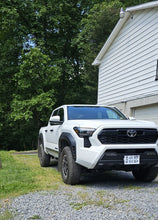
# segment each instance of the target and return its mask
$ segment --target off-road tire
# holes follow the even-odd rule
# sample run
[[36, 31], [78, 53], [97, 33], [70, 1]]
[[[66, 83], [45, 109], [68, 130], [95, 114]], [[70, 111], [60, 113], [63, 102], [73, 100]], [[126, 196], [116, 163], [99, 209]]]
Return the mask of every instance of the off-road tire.
[[64, 148], [61, 153], [61, 162], [60, 160], [61, 166], [60, 165], [61, 169], [61, 175], [64, 182], [64, 183], [72, 185], [78, 184], [80, 180], [81, 170], [81, 169], [80, 165], [77, 164], [74, 159], [70, 148], [68, 147], [64, 147]]
[[134, 176], [136, 180], [146, 182], [151, 182], [157, 177], [158, 171], [157, 167], [150, 167], [148, 168], [140, 168], [132, 171], [133, 175]]
[[38, 155], [41, 167], [48, 167], [50, 164], [50, 155], [45, 153], [44, 148], [43, 137], [41, 134], [38, 139]]

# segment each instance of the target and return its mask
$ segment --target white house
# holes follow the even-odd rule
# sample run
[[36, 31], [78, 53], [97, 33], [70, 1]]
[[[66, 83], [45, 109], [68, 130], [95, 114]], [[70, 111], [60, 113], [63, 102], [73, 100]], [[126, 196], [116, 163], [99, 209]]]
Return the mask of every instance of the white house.
[[98, 104], [104, 104], [118, 107], [121, 110], [128, 116], [132, 116], [136, 118], [155, 121], [158, 125], [158, 1], [151, 2], [128, 8], [124, 11], [121, 8], [120, 15], [120, 19], [106, 42], [94, 61], [92, 65], [99, 65], [98, 97]]

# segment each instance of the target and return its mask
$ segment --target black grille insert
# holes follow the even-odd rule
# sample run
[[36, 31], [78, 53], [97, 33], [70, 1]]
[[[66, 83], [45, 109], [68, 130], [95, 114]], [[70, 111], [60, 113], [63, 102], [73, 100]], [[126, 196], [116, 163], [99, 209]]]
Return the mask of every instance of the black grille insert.
[[91, 144], [88, 137], [84, 137], [84, 147], [88, 148], [92, 145]]
[[101, 159], [101, 161], [106, 160], [113, 160], [118, 159], [123, 160], [124, 155], [140, 155], [141, 157], [141, 159], [153, 159], [158, 160], [158, 156], [156, 151], [153, 149], [124, 149], [126, 150], [122, 149], [115, 149], [111, 150], [106, 150]]
[[[101, 143], [104, 144], [151, 144], [156, 143], [158, 137], [158, 133], [156, 129], [151, 129], [135, 128], [129, 129], [131, 128], [117, 128], [115, 129], [104, 129], [98, 134], [98, 138]], [[131, 138], [128, 134], [131, 129], [134, 135], [131, 135]]]

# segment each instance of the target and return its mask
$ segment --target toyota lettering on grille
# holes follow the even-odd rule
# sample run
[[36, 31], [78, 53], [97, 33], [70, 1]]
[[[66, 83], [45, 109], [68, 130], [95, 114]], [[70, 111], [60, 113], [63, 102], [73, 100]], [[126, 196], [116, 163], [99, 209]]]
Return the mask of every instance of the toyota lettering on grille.
[[127, 136], [130, 137], [135, 137], [137, 135], [137, 131], [132, 129], [128, 130], [127, 131]]

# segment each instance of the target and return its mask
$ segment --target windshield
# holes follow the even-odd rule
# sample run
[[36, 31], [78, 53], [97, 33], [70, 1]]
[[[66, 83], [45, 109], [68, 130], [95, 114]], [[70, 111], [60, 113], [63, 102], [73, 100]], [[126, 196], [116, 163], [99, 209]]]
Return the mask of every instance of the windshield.
[[68, 120], [82, 120], [99, 119], [104, 119], [121, 120], [125, 120], [126, 118], [123, 114], [116, 109], [110, 108], [111, 107], [94, 106], [68, 106]]

